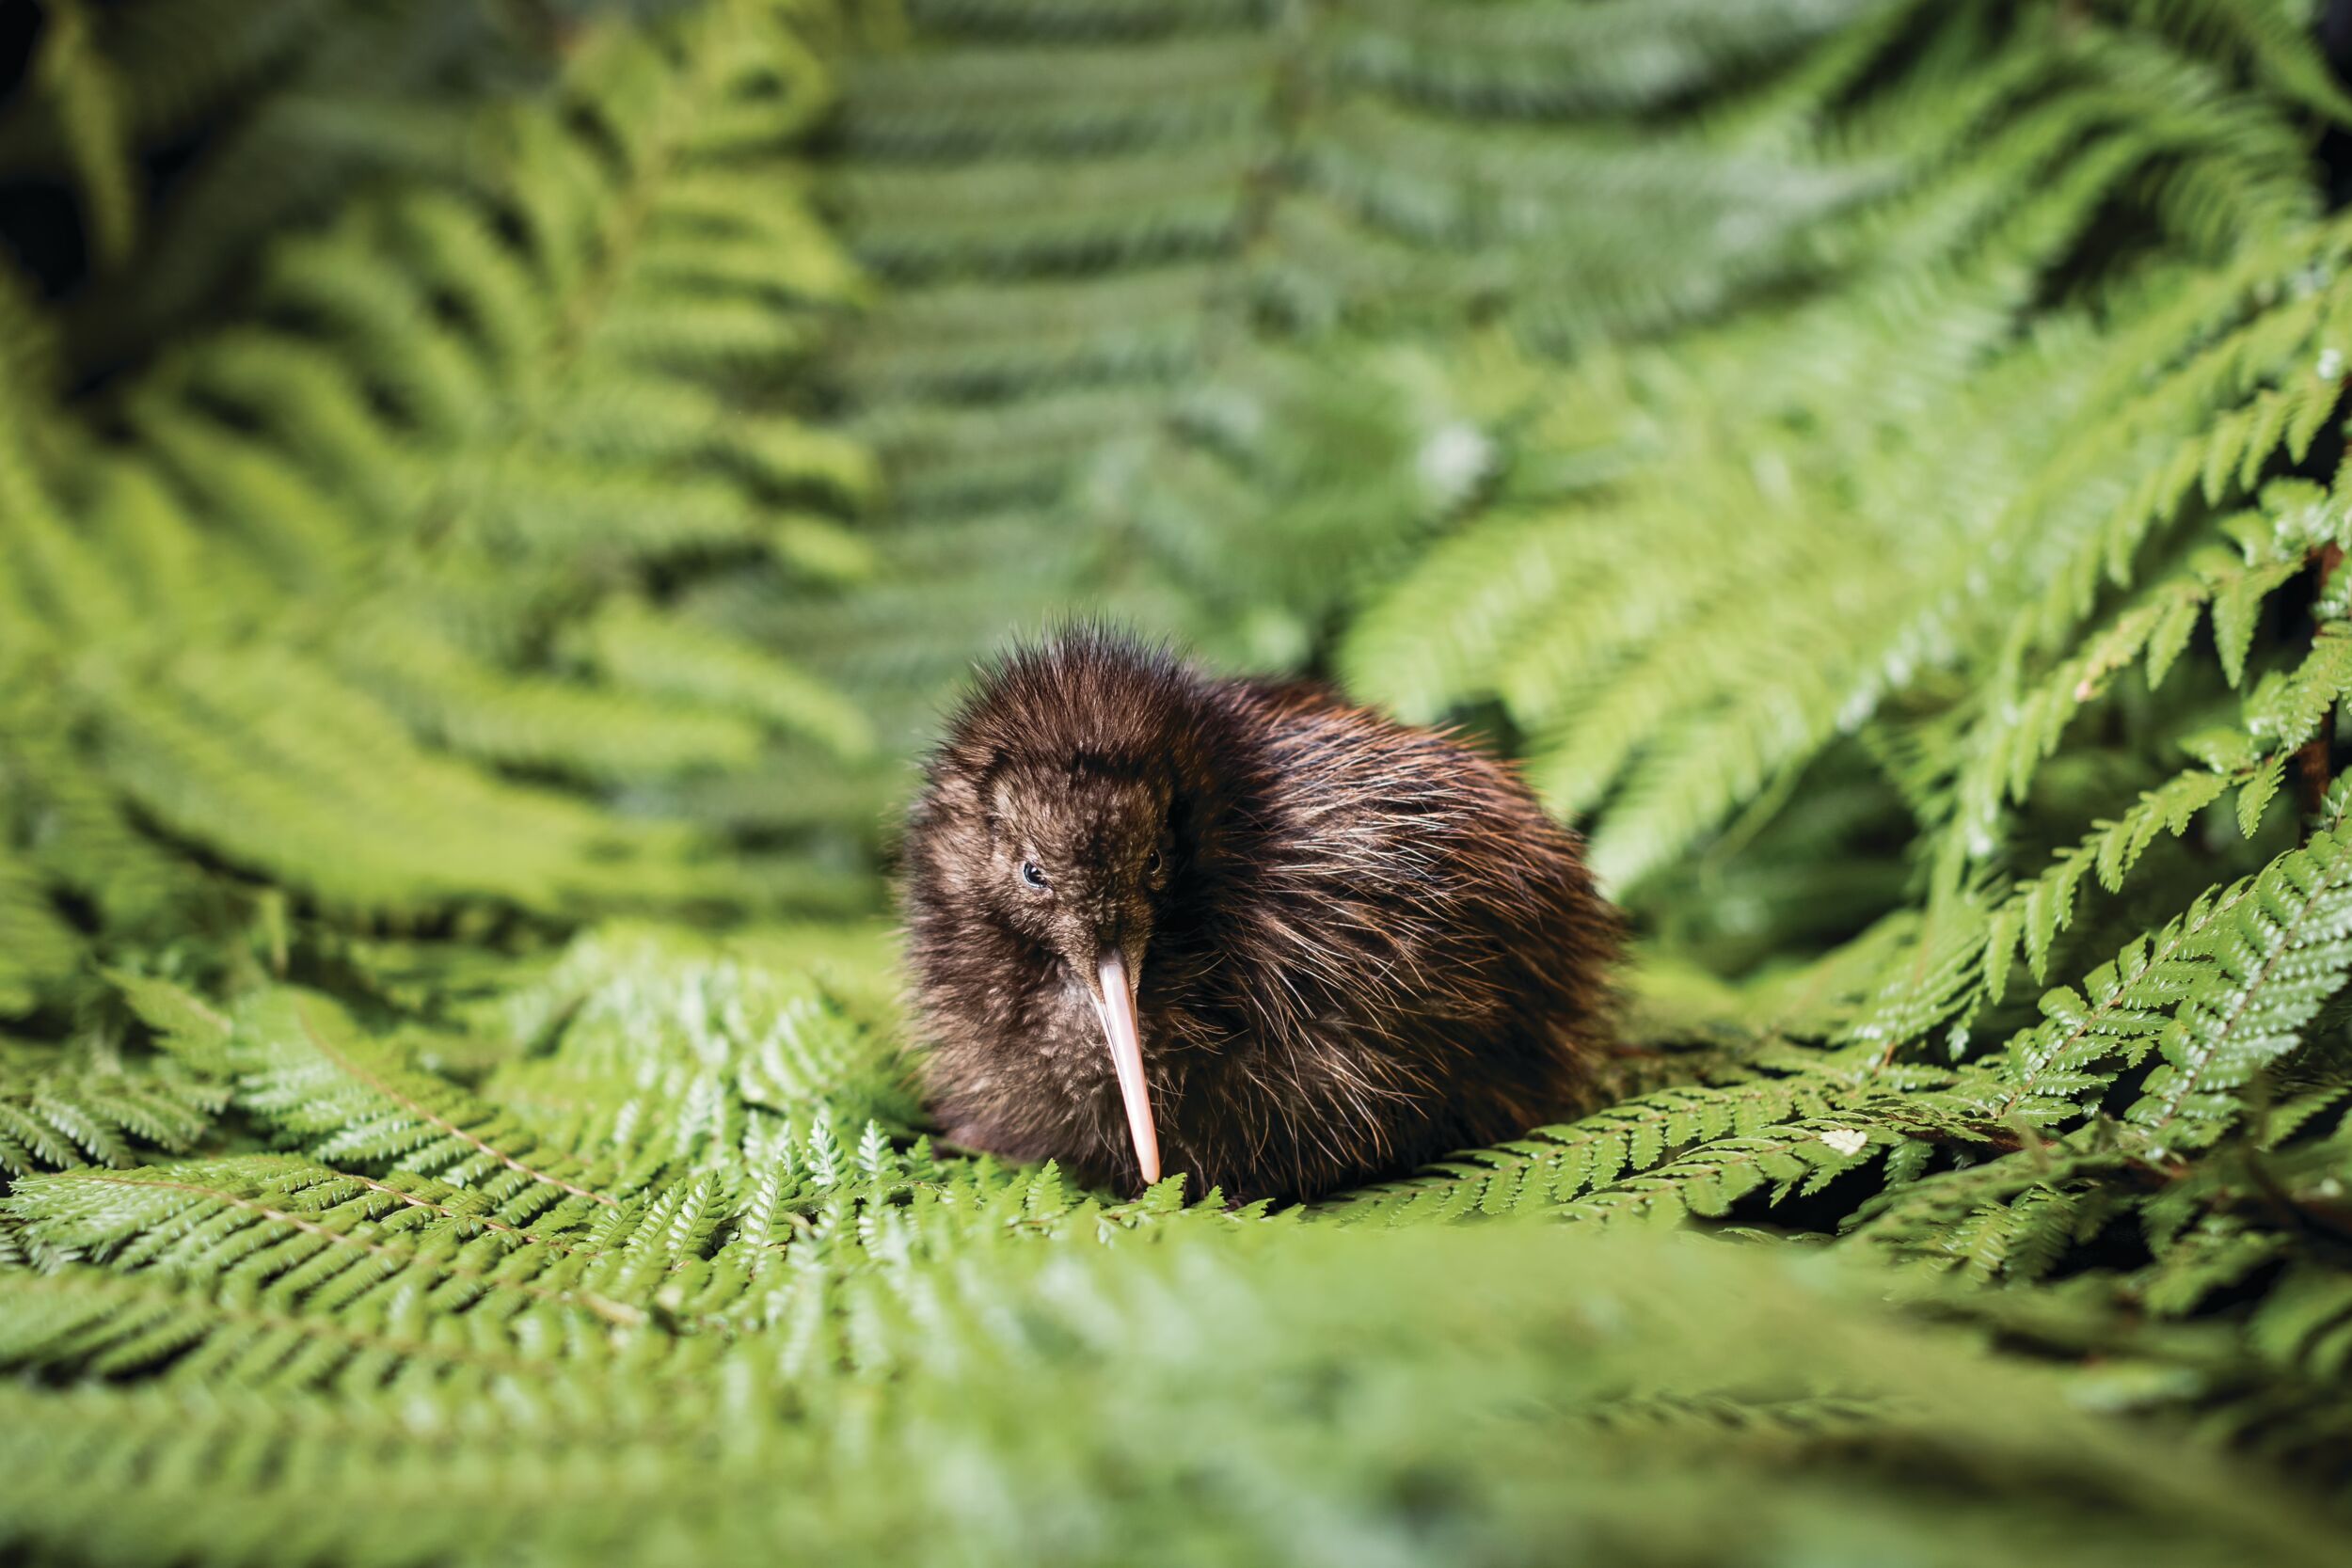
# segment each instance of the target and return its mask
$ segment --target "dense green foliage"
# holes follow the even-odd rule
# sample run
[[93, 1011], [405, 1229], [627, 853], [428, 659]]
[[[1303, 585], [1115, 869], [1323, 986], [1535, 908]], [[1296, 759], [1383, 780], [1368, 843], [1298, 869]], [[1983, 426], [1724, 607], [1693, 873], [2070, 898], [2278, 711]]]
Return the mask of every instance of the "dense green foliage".
[[[942, 0], [405, 7], [343, 0], [55, 5], [0, 131], [0, 162], [72, 192], [88, 264], [60, 295], [0, 274], [0, 1552], [56, 1562], [1289, 1562], [2334, 1561], [2352, 1518], [2352, 791], [2336, 735], [2352, 672], [2344, 389], [2352, 369], [2352, 220], [2328, 212], [2315, 150], [2352, 105], [2280, 0]], [[1518, 754], [1635, 918], [1625, 1099], [1589, 1117], [1299, 1211], [1234, 1210], [1173, 1180], [1129, 1202], [928, 1141], [880, 889], [911, 750], [972, 657], [1073, 606], [1170, 633], [1223, 665], [1316, 670], [1414, 720], [1454, 719]]]

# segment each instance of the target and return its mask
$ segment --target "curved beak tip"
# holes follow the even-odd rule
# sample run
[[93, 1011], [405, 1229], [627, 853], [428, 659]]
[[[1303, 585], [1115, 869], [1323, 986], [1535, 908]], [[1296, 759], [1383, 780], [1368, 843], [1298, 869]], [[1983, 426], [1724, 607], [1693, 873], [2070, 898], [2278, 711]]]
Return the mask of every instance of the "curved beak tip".
[[1142, 1058], [1134, 981], [1115, 946], [1102, 953], [1094, 978], [1094, 999], [1123, 1101], [1132, 1141], [1145, 1187], [1161, 1180], [1160, 1153]]

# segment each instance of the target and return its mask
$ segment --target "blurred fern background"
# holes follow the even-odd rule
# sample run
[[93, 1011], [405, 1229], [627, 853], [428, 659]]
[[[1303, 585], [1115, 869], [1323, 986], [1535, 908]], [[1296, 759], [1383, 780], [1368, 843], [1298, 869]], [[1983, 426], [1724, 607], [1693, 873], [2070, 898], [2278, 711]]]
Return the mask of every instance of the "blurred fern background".
[[[2352, 1520], [2352, 789], [2339, 720], [2351, 682], [2351, 104], [2328, 51], [2352, 52], [2352, 15], [2284, 0], [49, 0], [6, 13], [0, 70], [0, 1551], [53, 1563], [1631, 1563], [2332, 1562]], [[1277, 1213], [1165, 1183], [1133, 1202], [930, 1144], [907, 1065], [884, 880], [912, 756], [975, 657], [1072, 610], [1109, 613], [1234, 669], [1302, 671], [1517, 755], [1635, 918], [1629, 1099], [1381, 1187]]]

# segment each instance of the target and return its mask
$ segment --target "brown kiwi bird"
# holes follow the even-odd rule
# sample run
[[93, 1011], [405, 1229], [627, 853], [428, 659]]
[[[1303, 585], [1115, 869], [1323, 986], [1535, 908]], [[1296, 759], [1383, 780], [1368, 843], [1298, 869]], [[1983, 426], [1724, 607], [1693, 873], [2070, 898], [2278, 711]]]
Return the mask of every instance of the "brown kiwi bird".
[[1603, 1043], [1620, 924], [1581, 862], [1577, 837], [1551, 819], [1512, 772], [1446, 734], [1402, 724], [1310, 686], [1214, 678], [1118, 633], [1080, 626], [1014, 652], [986, 672], [931, 755], [905, 843], [902, 895], [917, 1003], [931, 1042], [924, 1069], [932, 1106], [953, 1142], [1021, 1159], [1053, 1158], [1089, 1184], [1135, 1191], [1175, 1170], [1234, 1199], [1304, 1198], [1415, 1166], [1453, 1149], [1500, 1141], [1587, 1102]]

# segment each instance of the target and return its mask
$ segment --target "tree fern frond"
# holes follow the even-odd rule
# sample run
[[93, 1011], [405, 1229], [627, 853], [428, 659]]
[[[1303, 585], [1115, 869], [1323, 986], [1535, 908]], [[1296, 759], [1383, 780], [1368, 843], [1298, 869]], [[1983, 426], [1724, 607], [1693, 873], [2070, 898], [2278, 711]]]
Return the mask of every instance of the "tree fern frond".
[[2072, 920], [2077, 890], [2094, 871], [2110, 892], [2118, 887], [2159, 833], [2184, 834], [2198, 814], [2220, 799], [2233, 782], [2230, 774], [2196, 767], [2144, 793], [2121, 818], [2096, 823], [2081, 844], [2059, 853], [2051, 865], [1993, 914], [1985, 957], [1985, 972], [1989, 985], [2002, 987], [2022, 942], [2026, 958], [2039, 979], [2042, 975], [2054, 938]]
[[79, 938], [48, 900], [44, 881], [32, 867], [0, 850], [0, 1017], [30, 1013], [45, 995], [73, 974], [84, 954]]
[[[760, 558], [833, 585], [864, 569], [863, 550], [818, 509], [863, 506], [875, 482], [863, 450], [790, 416], [774, 391], [740, 378], [803, 351], [824, 312], [856, 294], [852, 271], [809, 212], [789, 154], [827, 95], [813, 60], [771, 8], [744, 0], [644, 31], [594, 28], [550, 103], [502, 103], [481, 119], [466, 182], [442, 188], [417, 178], [353, 202], [333, 225], [272, 245], [246, 321], [176, 348], [121, 395], [122, 431], [46, 442], [0, 533], [73, 670], [45, 724], [47, 795], [72, 805], [83, 844], [120, 864], [135, 859], [130, 813], [342, 914], [412, 916], [470, 896], [553, 914], [573, 902], [756, 901], [815, 880], [680, 869], [692, 832], [612, 821], [582, 798], [499, 777], [498, 768], [600, 786], [759, 768], [788, 743], [862, 752], [866, 735], [849, 703], [803, 671], [683, 618], [675, 597], [691, 576]], [[85, 879], [107, 899], [113, 938], [136, 929], [127, 882], [40, 865], [46, 877]], [[193, 566], [184, 573], [103, 564], [102, 547], [140, 560], [154, 546]], [[175, 592], [194, 576], [217, 583], [217, 596]], [[346, 839], [379, 843], [355, 862], [337, 849]]]
[[[678, 865], [648, 852], [680, 844], [678, 832], [613, 822], [577, 800], [485, 777], [416, 746], [397, 721], [360, 693], [309, 668], [253, 654], [208, 654], [183, 657], [160, 693], [94, 672], [107, 770], [118, 786], [160, 821], [242, 862], [307, 887], [331, 906], [360, 911], [407, 909], [487, 887], [528, 907], [550, 910], [576, 894], [620, 893], [633, 881], [651, 896], [682, 890]], [[372, 822], [378, 847], [364, 856], [351, 853], [352, 824]]]
[[2216, 4], [2211, 0], [2137, 0], [2131, 8], [2201, 51], [2223, 50], [2242, 57], [2260, 79], [2338, 121], [2352, 117], [2352, 101], [2315, 60], [2302, 31], [2302, 19], [2284, 8]]
[[170, 1057], [203, 1078], [218, 1081], [229, 1079], [236, 1069], [229, 1050], [235, 1027], [232, 1020], [183, 987], [160, 976], [110, 970], [106, 976], [132, 1012]]
[[[459, 1394], [518, 1376], [543, 1385], [564, 1371], [581, 1376], [628, 1348], [612, 1336], [649, 1323], [658, 1292], [704, 1310], [714, 1210], [707, 1185], [689, 1182], [600, 1223], [583, 1225], [578, 1213], [539, 1214], [518, 1225], [479, 1196], [405, 1174], [375, 1180], [275, 1157], [248, 1157], [101, 1175], [29, 1179], [7, 1201], [29, 1248], [49, 1265], [48, 1282], [9, 1297], [8, 1338], [14, 1355], [29, 1361], [92, 1361], [91, 1370], [118, 1375], [166, 1363], [166, 1376], [199, 1386], [215, 1381], [293, 1389], [450, 1386]], [[447, 1316], [451, 1332], [424, 1333], [426, 1314]], [[722, 1302], [739, 1286], [721, 1283]]]
[[689, 771], [739, 769], [748, 767], [761, 749], [758, 729], [726, 712], [700, 711], [559, 678], [513, 675], [474, 658], [435, 632], [389, 611], [368, 616], [339, 642], [342, 669], [419, 734], [458, 753], [604, 781], [654, 778]]
[[1577, 1122], [1536, 1129], [1525, 1140], [1461, 1156], [1412, 1180], [1368, 1190], [1316, 1211], [1339, 1222], [1396, 1226], [1565, 1207], [1573, 1215], [1722, 1213], [1737, 1199], [1769, 1183], [1778, 1198], [1817, 1189], [1835, 1176], [1876, 1157], [1913, 1116], [1920, 1125], [1942, 1124], [1945, 1117], [1926, 1101], [1910, 1113], [1880, 1087], [1818, 1069], [1744, 1076], [1727, 1084], [1672, 1087], [1625, 1101]]
[[1131, 47], [1067, 41], [1056, 49], [1060, 68], [1049, 82], [1041, 82], [1034, 56], [1023, 49], [971, 47], [941, 55], [873, 56], [853, 61], [846, 73], [841, 132], [853, 153], [900, 157], [982, 154], [1003, 156], [1091, 153], [1247, 134], [1264, 113], [1277, 57], [1263, 31], [1232, 27], [1257, 8], [1240, 5], [1222, 17], [1204, 9], [1197, 33], [1161, 41], [1151, 51], [1151, 73], [1138, 79]]
[[73, 169], [89, 245], [101, 268], [110, 270], [123, 263], [135, 240], [139, 202], [138, 177], [131, 153], [132, 96], [120, 72], [96, 43], [97, 21], [83, 6], [70, 3], [51, 13], [38, 41], [40, 53], [31, 71], [35, 96], [49, 111], [56, 137]]
[[1527, 4], [1494, 6], [1474, 13], [1455, 13], [1404, 4], [1375, 4], [1349, 17], [1327, 43], [1342, 76], [1454, 106], [1531, 117], [1641, 109], [1674, 101], [1728, 78], [1747, 80], [1830, 32], [1892, 8], [1877, 0], [1825, 4], [1798, 1], [1755, 8], [1731, 21], [1701, 5], [1598, 5], [1569, 12]]
[[[1325, 1237], [1261, 1258], [1213, 1246], [978, 1248], [934, 1295], [851, 1305], [877, 1331], [904, 1330], [905, 1359], [816, 1376], [730, 1355], [691, 1383], [660, 1376], [675, 1353], [580, 1354], [585, 1376], [568, 1400], [509, 1375], [493, 1400], [392, 1386], [297, 1402], [265, 1387], [9, 1388], [6, 1423], [11, 1536], [119, 1552], [151, 1542], [203, 1561], [235, 1560], [270, 1545], [333, 1557], [374, 1542], [395, 1561], [490, 1561], [523, 1541], [565, 1557], [659, 1561], [686, 1530], [729, 1555], [782, 1534], [843, 1557], [955, 1540], [983, 1560], [1006, 1560], [1043, 1534], [1098, 1540], [1118, 1518], [1152, 1517], [1224, 1556], [1261, 1558], [1298, 1544], [1297, 1499], [1311, 1497], [1323, 1530], [1371, 1540], [1394, 1527], [1390, 1486], [1443, 1480], [1416, 1508], [1444, 1535], [1508, 1545], [1575, 1529], [1635, 1560], [1717, 1537], [1739, 1519], [1800, 1551], [1857, 1539], [1874, 1554], [1911, 1539], [1902, 1521], [1953, 1495], [1938, 1478], [1963, 1454], [1997, 1455], [2007, 1473], [2065, 1477], [1956, 1511], [1945, 1537], [1960, 1555], [1982, 1553], [2033, 1518], [2093, 1544], [2097, 1560], [2257, 1555], [2288, 1564], [2327, 1560], [2327, 1531], [2228, 1465], [2168, 1477], [2165, 1438], [2106, 1425], [2068, 1403], [2044, 1371], [1992, 1360], [1963, 1337], [1904, 1325], [1852, 1289], [1743, 1253], [1486, 1227], [1415, 1238]], [[1685, 1304], [1727, 1298], [1743, 1304], [1745, 1354], [1769, 1345], [1767, 1372], [1760, 1377]], [[1110, 1413], [1140, 1406], [1170, 1414], [1152, 1441], [1180, 1464], [1150, 1465]], [[1604, 1472], [1564, 1486], [1534, 1456], [1608, 1450]], [[1185, 1331], [1189, 1309], [1263, 1325], [1241, 1347]], [[1462, 1281], [1423, 1300], [1403, 1334], [1388, 1303], [1409, 1278]], [[493, 1454], [533, 1455], [530, 1492], [490, 1484]], [[123, 1527], [120, 1498], [137, 1493], [162, 1505], [138, 1537]], [[1301, 1400], [1348, 1366], [1363, 1399]], [[1212, 1445], [1194, 1416], [1214, 1408], [1246, 1414]], [[651, 1322], [608, 1332], [641, 1345], [671, 1332]], [[881, 1378], [913, 1390], [903, 1405], [873, 1402]], [[1854, 1513], [1856, 1488], [1904, 1505]], [[1693, 1449], [1708, 1456], [1708, 1486], [1687, 1481]], [[1099, 1484], [1117, 1475], [1128, 1486], [1114, 1513]], [[1259, 1488], [1270, 1475], [1289, 1504], [1266, 1507]], [[965, 1457], [952, 1477], [937, 1463], [945, 1444]], [[840, 1426], [859, 1407], [870, 1412], [851, 1442]], [[1356, 1481], [1317, 1479], [1331, 1457]], [[1838, 1440], [1772, 1440], [1793, 1428]], [[1429, 1422], [1454, 1434], [1432, 1449]]]
[[278, 990], [249, 1004], [230, 1046], [240, 1073], [238, 1104], [321, 1159], [379, 1164], [390, 1164], [477, 1189], [505, 1211], [520, 1216], [552, 1210], [568, 1216], [619, 1209], [627, 1178], [617, 1193], [603, 1189], [616, 1183], [535, 1136], [512, 1113], [409, 1065], [398, 1048], [362, 1036], [336, 1005], [323, 996]]
[[2279, 1260], [2287, 1251], [2285, 1240], [2276, 1233], [2218, 1227], [2195, 1230], [2163, 1247], [2150, 1266], [2134, 1278], [2134, 1296], [2154, 1314], [2174, 1318], [2186, 1317], [2217, 1292], [2228, 1291]]
[[720, 710], [755, 713], [784, 733], [815, 741], [843, 759], [862, 760], [875, 745], [866, 718], [841, 694], [751, 644], [713, 628], [650, 613], [641, 606], [616, 600], [585, 628], [588, 655], [600, 673], [623, 689], [640, 691], [650, 697], [698, 701]]
[[792, 943], [763, 950], [687, 941], [658, 927], [622, 926], [580, 937], [542, 980], [501, 1000], [501, 1025], [532, 1053], [498, 1069], [485, 1090], [586, 1158], [612, 1148], [653, 1152], [701, 1169], [732, 1164], [749, 1149], [802, 1130], [847, 1136], [877, 1120], [902, 1129], [916, 1117], [903, 1065], [890, 1046], [852, 1022], [821, 986], [768, 959], [792, 952]]
[[2134, 940], [2110, 962], [2090, 972], [2080, 991], [2065, 986], [2044, 993], [2039, 1005], [2046, 1022], [2020, 1031], [2009, 1041], [1999, 1071], [1999, 1090], [1987, 1108], [1993, 1120], [2015, 1118], [2037, 1125], [2074, 1120], [2112, 1083], [2119, 1069], [2137, 1066], [2152, 1053], [2172, 1009], [2201, 982], [2202, 934], [2251, 890], [2244, 883], [2206, 894], [2153, 935]]
[[2263, 1068], [2301, 1043], [2301, 1027], [2352, 971], [2352, 896], [2344, 887], [2352, 877], [2352, 851], [2326, 830], [2264, 869], [2245, 896], [2210, 926], [2199, 945], [2215, 966], [2214, 983], [2192, 990], [2158, 1043], [2163, 1063], [2151, 1073], [2126, 1117], [2160, 1149], [2204, 1148], [2226, 1132], [2243, 1112], [2242, 1092]]
[[129, 1166], [157, 1152], [177, 1153], [193, 1148], [211, 1129], [227, 1098], [226, 1091], [170, 1067], [135, 1069], [117, 1064], [45, 1058], [65, 1053], [25, 1049], [0, 1055], [0, 1177], [21, 1178], [35, 1172], [88, 1164]]

